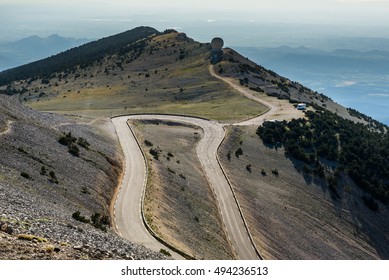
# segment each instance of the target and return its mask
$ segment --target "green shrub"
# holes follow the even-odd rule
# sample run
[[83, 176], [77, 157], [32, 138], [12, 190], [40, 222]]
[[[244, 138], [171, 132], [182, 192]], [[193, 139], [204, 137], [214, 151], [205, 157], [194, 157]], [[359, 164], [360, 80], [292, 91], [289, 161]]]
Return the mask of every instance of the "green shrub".
[[156, 149], [153, 148], [149, 150], [149, 153], [155, 158], [153, 159], [159, 160], [160, 151]]
[[229, 151], [227, 155], [228, 162], [229, 161], [231, 161], [231, 151]]
[[46, 175], [47, 172], [45, 166], [42, 166], [41, 169], [40, 174], [42, 175]]
[[60, 139], [57, 141], [61, 144], [65, 146], [68, 146], [75, 142], [76, 142], [77, 139], [76, 138], [72, 136], [71, 132], [68, 133], [61, 136]]
[[86, 218], [87, 217], [81, 215], [80, 211], [77, 211], [72, 214], [72, 218], [78, 221], [85, 223], [90, 223], [90, 220]]
[[145, 145], [149, 147], [152, 147], [153, 145], [153, 143], [152, 142], [148, 140], [144, 140]]
[[238, 159], [239, 157], [239, 156], [243, 155], [243, 150], [240, 148], [238, 148], [235, 153], [235, 155]]
[[164, 249], [160, 249], [160, 253], [161, 253], [167, 256], [171, 256], [171, 253], [168, 251]]
[[79, 152], [80, 152], [79, 148], [76, 145], [72, 144], [68, 147], [68, 152], [74, 156], [78, 157], [80, 156]]
[[54, 171], [50, 171], [49, 175], [50, 177], [50, 181], [56, 184], [57, 184], [59, 183], [57, 177], [56, 179], [56, 175]]
[[105, 232], [107, 231], [107, 225], [109, 225], [109, 217], [104, 215], [102, 217], [100, 213], [95, 213], [91, 215], [91, 219], [92, 225], [96, 228], [101, 230]]
[[90, 144], [87, 140], [81, 137], [79, 137], [77, 141], [77, 144], [82, 147], [86, 149], [87, 150], [89, 150]]
[[170, 151], [167, 155], [170, 157], [174, 157], [174, 156]]
[[21, 172], [21, 176], [27, 179], [31, 179], [30, 175], [29, 174], [25, 172]]

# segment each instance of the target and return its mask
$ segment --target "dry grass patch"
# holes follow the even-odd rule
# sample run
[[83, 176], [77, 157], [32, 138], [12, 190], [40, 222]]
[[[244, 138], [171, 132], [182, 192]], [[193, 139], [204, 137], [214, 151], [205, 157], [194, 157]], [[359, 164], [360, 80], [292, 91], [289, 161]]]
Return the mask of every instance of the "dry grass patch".
[[[164, 123], [136, 122], [135, 129], [148, 160], [149, 172], [145, 203], [146, 216], [153, 228], [162, 238], [199, 259], [232, 259], [232, 253], [225, 235], [215, 199], [202, 170], [195, 151], [195, 147], [202, 134], [201, 130], [194, 127], [184, 126], [177, 123]], [[152, 149], [155, 153], [149, 154]]]

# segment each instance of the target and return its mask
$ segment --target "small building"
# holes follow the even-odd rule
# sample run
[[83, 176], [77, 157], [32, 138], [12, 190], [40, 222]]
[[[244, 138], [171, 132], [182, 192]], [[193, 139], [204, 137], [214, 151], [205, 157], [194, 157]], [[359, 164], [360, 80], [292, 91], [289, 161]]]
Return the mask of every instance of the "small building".
[[297, 104], [297, 105], [296, 109], [299, 110], [306, 110], [306, 104], [304, 103], [301, 103]]
[[212, 48], [211, 55], [211, 63], [214, 64], [218, 63], [219, 62], [223, 59], [223, 50], [222, 50], [224, 43], [223, 39], [218, 37], [216, 37], [212, 39], [211, 44]]

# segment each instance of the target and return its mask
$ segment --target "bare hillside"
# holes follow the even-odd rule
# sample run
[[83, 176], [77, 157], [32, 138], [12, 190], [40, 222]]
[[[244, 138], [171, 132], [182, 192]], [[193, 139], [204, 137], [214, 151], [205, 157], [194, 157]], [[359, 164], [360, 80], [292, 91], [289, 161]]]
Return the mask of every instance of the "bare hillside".
[[180, 123], [156, 121], [136, 121], [133, 126], [136, 130], [141, 144], [148, 161], [149, 171], [148, 183], [146, 191], [145, 208], [145, 213], [149, 223], [159, 236], [170, 243], [198, 259], [233, 259], [233, 253], [227, 238], [217, 205], [216, 199], [202, 170], [201, 165], [196, 155], [196, 146], [203, 133], [201, 129]]
[[342, 185], [337, 187], [337, 197], [330, 189], [327, 183], [322, 179], [314, 175], [303, 172], [303, 164], [285, 157], [282, 147], [276, 150], [266, 147], [255, 133], [257, 127], [236, 127], [228, 129], [227, 136], [219, 151], [219, 156], [236, 193], [257, 247], [266, 259], [389, 259], [389, 254], [387, 229], [389, 213], [386, 205], [379, 203], [379, 212], [374, 212], [367, 207], [362, 198], [365, 192], [356, 186], [350, 179], [344, 176]]

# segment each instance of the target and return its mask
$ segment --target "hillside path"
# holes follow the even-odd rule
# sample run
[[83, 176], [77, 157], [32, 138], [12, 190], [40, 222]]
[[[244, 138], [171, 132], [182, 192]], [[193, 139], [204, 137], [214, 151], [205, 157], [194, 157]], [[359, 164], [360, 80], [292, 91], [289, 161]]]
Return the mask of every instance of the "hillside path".
[[244, 86], [240, 86], [237, 82], [236, 79], [225, 77], [220, 76], [215, 73], [213, 64], [209, 66], [209, 71], [212, 76], [228, 84], [230, 87], [239, 92], [246, 97], [269, 108], [268, 110], [262, 114], [256, 117], [250, 119], [235, 123], [230, 123], [230, 125], [244, 126], [255, 125], [261, 125], [264, 121], [269, 120], [289, 120], [293, 118], [300, 118], [304, 117], [304, 113], [302, 111], [296, 110], [292, 104], [289, 104], [286, 100], [281, 101], [273, 97], [264, 96], [262, 97], [255, 96], [253, 91], [248, 88]]

